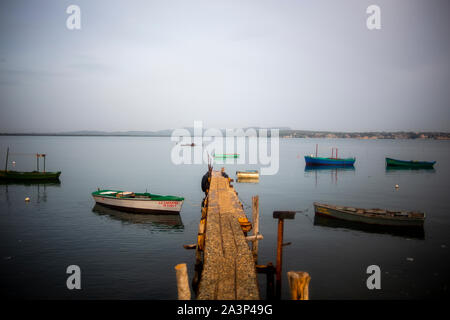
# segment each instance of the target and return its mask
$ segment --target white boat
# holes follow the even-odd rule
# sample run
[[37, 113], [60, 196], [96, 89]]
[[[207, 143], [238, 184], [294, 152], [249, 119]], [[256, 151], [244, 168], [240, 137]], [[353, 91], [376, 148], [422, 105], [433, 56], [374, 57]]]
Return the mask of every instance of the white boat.
[[158, 213], [167, 214], [180, 212], [185, 198], [174, 196], [164, 196], [147, 193], [138, 193], [115, 190], [99, 190], [92, 193], [92, 195], [96, 203], [119, 210], [131, 212], [148, 213]]

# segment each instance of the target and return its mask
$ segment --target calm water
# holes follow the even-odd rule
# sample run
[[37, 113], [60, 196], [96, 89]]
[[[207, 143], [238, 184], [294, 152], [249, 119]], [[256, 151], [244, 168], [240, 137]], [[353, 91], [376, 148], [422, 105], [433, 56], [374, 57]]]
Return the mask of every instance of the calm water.
[[[2, 294], [11, 297], [39, 298], [134, 299], [176, 299], [175, 264], [186, 262], [192, 280], [195, 251], [183, 249], [183, 244], [195, 243], [203, 194], [200, 187], [201, 178], [206, 170], [206, 165], [173, 165], [169, 157], [173, 142], [166, 138], [103, 137], [0, 137], [0, 165], [4, 163], [6, 147], [17, 153], [47, 153], [47, 170], [62, 170], [61, 185], [0, 185], [0, 274]], [[450, 258], [449, 250], [450, 242], [450, 143], [445, 141], [342, 140], [282, 139], [280, 143], [280, 168], [277, 175], [261, 177], [259, 184], [234, 184], [249, 216], [252, 195], [259, 195], [261, 214], [260, 227], [265, 239], [260, 242], [259, 263], [275, 262], [277, 221], [272, 218], [273, 210], [302, 210], [295, 219], [285, 222], [285, 242], [292, 242], [284, 249], [283, 277], [288, 270], [306, 270], [311, 274], [310, 297], [316, 299], [436, 298], [448, 295]], [[427, 212], [424, 234], [393, 234], [357, 228], [353, 226], [314, 219], [313, 201], [355, 206], [418, 210]], [[99, 187], [185, 196], [186, 200], [180, 216], [171, 217], [132, 215], [96, 209], [90, 193]], [[305, 171], [303, 155], [314, 153], [315, 143], [319, 143], [319, 154], [331, 154], [331, 147], [339, 147], [339, 156], [356, 156], [355, 170], [323, 170]], [[437, 160], [435, 170], [385, 171], [384, 156], [405, 159]], [[66, 287], [66, 267], [73, 264], [79, 265], [82, 271], [82, 290], [69, 291]], [[382, 273], [381, 290], [368, 290], [366, 286], [366, 267], [373, 264], [379, 265]], [[12, 156], [18, 171], [35, 169], [35, 158], [21, 155]], [[232, 178], [237, 169], [259, 168], [255, 166], [224, 165]], [[283, 298], [289, 298], [287, 279], [283, 280]], [[265, 277], [260, 276], [260, 292], [265, 297]], [[32, 198], [28, 204], [24, 200], [26, 196]]]

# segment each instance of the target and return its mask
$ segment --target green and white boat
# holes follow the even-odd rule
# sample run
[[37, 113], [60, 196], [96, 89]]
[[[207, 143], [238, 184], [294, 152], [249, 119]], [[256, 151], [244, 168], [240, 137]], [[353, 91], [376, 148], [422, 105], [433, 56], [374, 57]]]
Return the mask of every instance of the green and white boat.
[[185, 198], [169, 195], [165, 196], [148, 193], [139, 193], [116, 190], [99, 190], [91, 193], [96, 203], [101, 205], [119, 210], [130, 212], [147, 213], [175, 214], [180, 212]]

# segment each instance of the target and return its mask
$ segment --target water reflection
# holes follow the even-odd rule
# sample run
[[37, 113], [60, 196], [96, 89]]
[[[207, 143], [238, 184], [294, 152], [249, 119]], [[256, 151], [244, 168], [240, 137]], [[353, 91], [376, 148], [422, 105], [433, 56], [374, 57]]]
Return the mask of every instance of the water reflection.
[[331, 178], [332, 183], [337, 184], [338, 182], [338, 178], [339, 174], [346, 174], [351, 172], [355, 173], [355, 167], [353, 166], [316, 166], [306, 165], [304, 170], [306, 175], [314, 174], [316, 187], [317, 185], [318, 179], [318, 175], [321, 174], [329, 174]]
[[37, 182], [36, 180], [24, 180], [16, 181], [0, 180], [0, 184], [5, 192], [4, 191], [5, 197], [5, 201], [9, 207], [11, 203], [9, 195], [10, 187], [14, 189], [18, 186], [27, 186], [27, 187], [31, 186], [32, 190], [36, 190], [36, 199], [37, 203], [43, 202], [47, 202], [47, 187], [60, 187], [61, 183], [59, 180], [51, 181], [41, 181]]
[[237, 178], [236, 181], [238, 183], [249, 183], [258, 184], [259, 182], [259, 178]]
[[50, 180], [44, 181], [46, 180], [41, 181], [33, 180], [0, 180], [0, 185], [7, 185], [5, 186], [12, 185], [33, 186], [56, 186], [60, 187], [61, 183], [59, 179], [55, 180]]
[[117, 220], [127, 224], [134, 224], [147, 227], [161, 231], [179, 230], [183, 230], [184, 226], [182, 222], [180, 214], [142, 214], [130, 213], [113, 209], [108, 207], [103, 206], [99, 204], [95, 204], [92, 210], [95, 213], [99, 215], [106, 215], [115, 220]]
[[386, 175], [395, 174], [409, 173], [416, 174], [422, 174], [427, 173], [432, 174], [436, 172], [437, 171], [433, 168], [416, 168], [400, 167], [396, 167], [386, 166]]
[[333, 228], [341, 228], [348, 229], [370, 233], [379, 233], [386, 234], [408, 238], [413, 238], [417, 239], [424, 240], [425, 236], [424, 227], [402, 227], [388, 226], [374, 225], [350, 221], [346, 221], [328, 217], [316, 214], [314, 218], [314, 225], [319, 226]]

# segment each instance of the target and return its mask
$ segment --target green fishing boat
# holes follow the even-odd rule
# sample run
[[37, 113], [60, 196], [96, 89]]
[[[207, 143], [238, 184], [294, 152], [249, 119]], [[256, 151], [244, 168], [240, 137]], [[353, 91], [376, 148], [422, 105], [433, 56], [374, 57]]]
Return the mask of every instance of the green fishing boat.
[[399, 160], [390, 158], [386, 158], [386, 166], [389, 167], [394, 167], [415, 168], [433, 168], [433, 167], [436, 162], [437, 161], [430, 161], [432, 162], [424, 161], [420, 161], [410, 160], [412, 161]]
[[43, 172], [33, 171], [29, 172], [13, 171], [9, 170], [5, 171], [6, 170], [0, 170], [0, 179], [5, 180], [9, 180], [32, 181], [39, 181], [58, 180], [61, 173], [60, 171], [56, 172]]
[[[59, 181], [59, 176], [61, 175], [61, 171], [53, 172], [47, 172], [45, 166], [46, 154], [24, 154], [27, 155], [31, 155], [36, 157], [37, 161], [37, 170], [33, 171], [20, 171], [8, 170], [9, 149], [8, 147], [6, 157], [5, 170], [0, 170], [0, 180], [7, 181], [23, 181], [32, 182], [37, 181], [35, 182], [42, 181]], [[44, 164], [43, 171], [39, 171], [39, 158], [43, 158]]]

